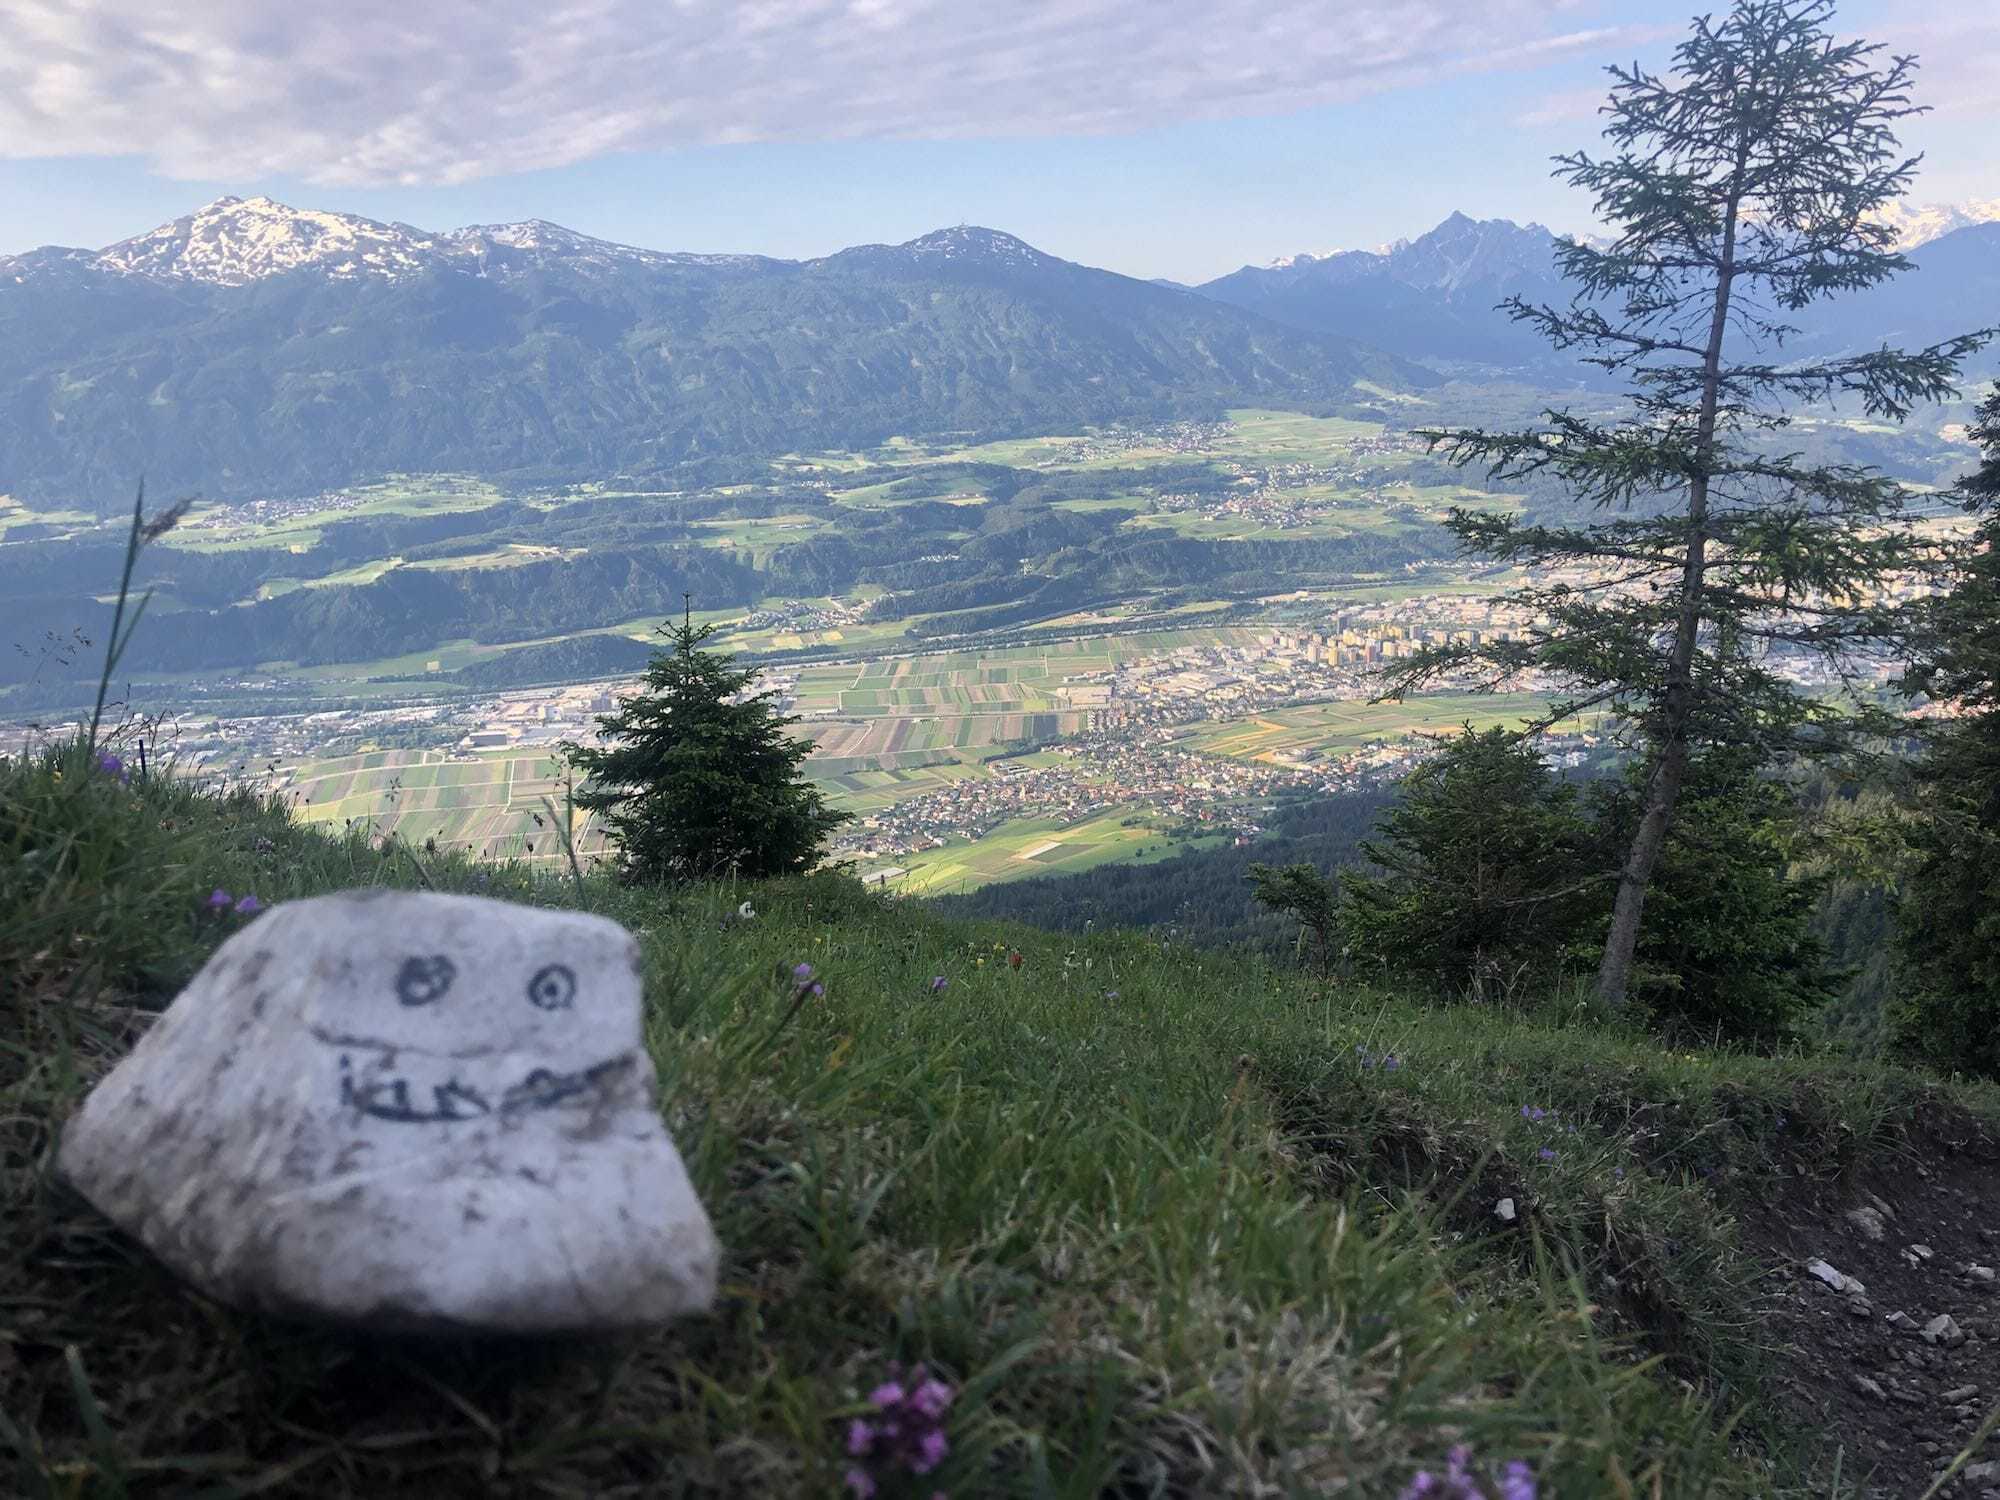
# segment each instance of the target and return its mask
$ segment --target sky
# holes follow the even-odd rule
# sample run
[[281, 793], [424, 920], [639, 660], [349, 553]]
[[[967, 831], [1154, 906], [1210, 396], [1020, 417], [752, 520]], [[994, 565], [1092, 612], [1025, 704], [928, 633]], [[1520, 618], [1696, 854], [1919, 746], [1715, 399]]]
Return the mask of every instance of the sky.
[[[1552, 154], [1595, 145], [1607, 63], [1666, 65], [1696, 0], [733, 0], [0, 0], [0, 255], [50, 243], [102, 247], [233, 193], [439, 229], [538, 218], [647, 248], [812, 257], [857, 243], [901, 241], [951, 223], [1009, 230], [1052, 254], [1132, 274], [1196, 281], [1295, 252], [1369, 247], [1424, 231], [1453, 211], [1589, 231], [1589, 202], [1547, 176]], [[1834, 27], [1920, 57], [1917, 100], [1934, 108], [1901, 133], [1927, 160], [1913, 197], [1919, 203], [2000, 197], [2000, 5], [1986, 0], [1848, 0]]]

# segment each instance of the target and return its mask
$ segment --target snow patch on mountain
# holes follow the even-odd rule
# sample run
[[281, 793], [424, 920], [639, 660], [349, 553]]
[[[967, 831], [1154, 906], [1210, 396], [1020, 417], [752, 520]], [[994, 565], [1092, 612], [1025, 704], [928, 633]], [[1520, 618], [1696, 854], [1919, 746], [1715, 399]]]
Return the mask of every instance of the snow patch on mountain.
[[1046, 258], [1027, 243], [1010, 234], [978, 226], [962, 224], [932, 232], [907, 242], [898, 248], [918, 258], [971, 259], [1032, 264]]
[[405, 274], [420, 269], [440, 252], [440, 240], [408, 225], [386, 224], [352, 215], [293, 208], [262, 196], [245, 199], [226, 197], [160, 227], [102, 250], [94, 259], [100, 269], [150, 277], [238, 285], [308, 266], [318, 266], [334, 277]]
[[1871, 217], [1897, 231], [1896, 250], [1907, 252], [1960, 229], [2000, 220], [2000, 199], [1969, 200], [1958, 204], [1916, 204], [1904, 199], [1879, 211]]

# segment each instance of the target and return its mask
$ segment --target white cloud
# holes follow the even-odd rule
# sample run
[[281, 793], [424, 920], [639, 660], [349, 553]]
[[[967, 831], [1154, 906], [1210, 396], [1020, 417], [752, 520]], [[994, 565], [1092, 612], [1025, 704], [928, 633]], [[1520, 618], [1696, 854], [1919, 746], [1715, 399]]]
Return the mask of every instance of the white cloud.
[[295, 175], [326, 185], [455, 183], [497, 173], [559, 166], [604, 153], [699, 144], [876, 138], [958, 138], [1115, 132], [1192, 119], [1285, 112], [1482, 69], [1539, 67], [1580, 50], [1592, 56], [1630, 46], [1656, 28], [1576, 30], [1552, 25], [1550, 0], [1229, 0], [1179, 6], [1152, 0], [345, 0], [329, 4], [250, 0], [0, 0], [0, 156], [140, 155], [171, 177], [218, 179]]
[[1510, 123], [1530, 128], [1590, 121], [1596, 118], [1609, 96], [1609, 82], [1603, 85], [1582, 89], [1562, 91], [1545, 95], [1533, 105], [1516, 113]]

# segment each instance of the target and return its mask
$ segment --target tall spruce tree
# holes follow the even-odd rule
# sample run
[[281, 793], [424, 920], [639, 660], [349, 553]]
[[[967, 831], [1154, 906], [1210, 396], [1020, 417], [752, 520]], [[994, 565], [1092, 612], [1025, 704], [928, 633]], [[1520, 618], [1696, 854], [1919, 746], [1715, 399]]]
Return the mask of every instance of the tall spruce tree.
[[1797, 362], [1782, 353], [1794, 316], [1819, 299], [1873, 285], [1909, 266], [1873, 213], [1905, 193], [1917, 162], [1898, 150], [1893, 125], [1918, 111], [1907, 94], [1915, 61], [1830, 36], [1831, 0], [1739, 0], [1721, 23], [1697, 18], [1667, 77], [1614, 65], [1605, 133], [1613, 152], [1558, 157], [1557, 178], [1593, 193], [1600, 218], [1618, 230], [1608, 245], [1560, 242], [1557, 260], [1576, 292], [1568, 308], [1509, 301], [1510, 314], [1630, 384], [1628, 408], [1611, 421], [1554, 409], [1534, 431], [1449, 430], [1426, 433], [1454, 464], [1484, 464], [1494, 479], [1552, 475], [1575, 498], [1574, 520], [1534, 522], [1458, 508], [1447, 523], [1468, 552], [1530, 567], [1532, 582], [1509, 597], [1531, 623], [1518, 638], [1427, 649], [1398, 665], [1386, 695], [1472, 675], [1492, 686], [1535, 673], [1563, 689], [1543, 727], [1585, 707], [1610, 706], [1630, 727], [1646, 762], [1644, 800], [1620, 871], [1596, 986], [1605, 1004], [1624, 1004], [1646, 895], [1695, 752], [1704, 743], [1753, 747], [1761, 757], [1828, 743], [1844, 718], [1830, 702], [1798, 692], [1780, 669], [1783, 656], [1807, 652], [1847, 674], [1857, 653], [1887, 648], [1897, 624], [1873, 586], [1927, 555], [1902, 518], [1903, 488], [1870, 468], [1808, 465], [1782, 444], [1789, 405], [1833, 400], [1900, 421], [1916, 405], [1949, 396], [1960, 359], [1984, 344], [1990, 329], [1911, 353], [1883, 349]]
[[650, 662], [641, 692], [621, 700], [615, 712], [597, 719], [604, 746], [565, 745], [569, 758], [588, 778], [576, 804], [603, 812], [629, 878], [644, 881], [708, 878], [732, 873], [755, 877], [807, 871], [818, 865], [823, 838], [851, 815], [831, 809], [799, 770], [812, 745], [783, 732], [798, 720], [775, 711], [771, 693], [753, 691], [757, 673], [699, 647], [714, 631], [685, 618]]
[[1956, 711], [1931, 722], [1929, 750], [1918, 769], [1919, 815], [1912, 834], [1913, 858], [1898, 911], [1903, 974], [1908, 982], [1895, 1016], [1903, 1048], [1945, 1064], [2000, 1078], [2000, 386], [1982, 407], [1972, 436], [1984, 446], [1985, 461], [1958, 489], [1977, 520], [1955, 586], [1928, 610], [1928, 645], [1906, 684]]

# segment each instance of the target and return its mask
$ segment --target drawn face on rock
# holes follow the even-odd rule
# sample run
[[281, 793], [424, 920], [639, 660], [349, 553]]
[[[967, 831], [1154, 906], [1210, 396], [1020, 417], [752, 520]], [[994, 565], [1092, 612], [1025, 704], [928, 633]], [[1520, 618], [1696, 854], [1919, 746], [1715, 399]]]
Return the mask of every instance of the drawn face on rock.
[[548, 1110], [588, 1107], [638, 1065], [638, 987], [630, 938], [609, 923], [580, 935], [573, 923], [557, 931], [524, 912], [504, 927], [481, 932], [462, 922], [424, 923], [437, 930], [378, 940], [379, 946], [341, 966], [341, 1004], [318, 1006], [311, 1032], [332, 1054], [335, 1103], [368, 1119], [406, 1126], [433, 1126], [481, 1119], [515, 1124]]

